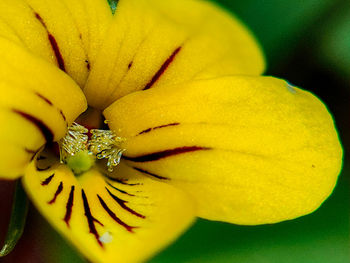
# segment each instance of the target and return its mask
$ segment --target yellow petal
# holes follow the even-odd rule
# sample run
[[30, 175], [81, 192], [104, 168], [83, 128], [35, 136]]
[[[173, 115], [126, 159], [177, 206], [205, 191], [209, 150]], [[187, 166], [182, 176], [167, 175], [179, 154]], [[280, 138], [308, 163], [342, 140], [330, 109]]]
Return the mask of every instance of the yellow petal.
[[[65, 135], [67, 126], [73, 122], [87, 107], [85, 98], [81, 90], [73, 80], [54, 66], [45, 61], [40, 58], [36, 57], [23, 48], [6, 39], [0, 38], [0, 55], [1, 59], [0, 64], [0, 120], [1, 124], [0, 133], [0, 140], [6, 142], [8, 146], [2, 148], [0, 178], [14, 178], [22, 175], [17, 171], [23, 171], [23, 163], [25, 159], [27, 164], [35, 153], [47, 142], [56, 141]], [[18, 161], [18, 169], [13, 169], [14, 165]], [[12, 149], [7, 151], [8, 148]]]
[[21, 40], [19, 36], [15, 31], [15, 30], [8, 25], [5, 21], [0, 18], [0, 37], [2, 37], [12, 41], [20, 45], [24, 45], [23, 41]]
[[96, 170], [92, 170], [76, 178], [65, 165], [56, 165], [46, 170], [37, 171], [42, 164], [32, 162], [29, 167], [24, 178], [24, 185], [27, 192], [36, 206], [55, 228], [76, 246], [78, 250], [92, 262], [140, 262], [151, 256], [182, 233], [194, 219], [194, 213], [192, 204], [183, 192], [167, 184], [151, 180], [135, 170], [121, 164], [115, 172], [119, 179], [107, 178]]
[[[111, 12], [107, 13], [108, 7], [107, 2], [102, 0], [96, 1], [85, 0], [83, 4], [89, 7], [78, 5], [73, 0], [71, 4], [64, 1], [36, 0], [2, 0], [0, 3], [0, 19], [4, 21], [13, 32], [10, 32], [8, 28], [3, 29], [0, 22], [0, 35], [12, 40], [14, 34], [35, 54], [44, 58], [69, 74], [81, 87], [85, 84], [91, 65], [92, 57], [95, 57], [96, 50], [106, 29], [107, 17], [111, 18]], [[78, 8], [74, 12], [70, 12], [76, 7]], [[80, 21], [85, 21], [84, 26]], [[91, 19], [89, 21], [89, 15], [91, 15]]]
[[30, 161], [32, 157], [35, 152], [30, 150], [29, 148], [25, 148], [21, 146], [1, 140], [0, 141], [1, 145], [0, 158], [0, 179], [15, 179], [23, 175], [24, 170]]
[[[48, 39], [48, 35], [46, 30], [38, 19], [35, 15], [34, 11], [22, 0], [4, 0], [0, 2], [0, 19], [6, 23], [23, 43], [29, 49], [34, 53], [46, 59], [52, 63], [57, 65], [57, 61], [54, 55], [53, 50]], [[11, 35], [3, 31], [2, 34], [3, 37], [10, 39]]]
[[325, 106], [313, 95], [303, 90], [290, 86], [285, 81], [269, 77], [227, 77], [208, 80], [195, 81], [181, 85], [151, 89], [147, 91], [130, 94], [117, 101], [105, 110], [104, 114], [111, 128], [120, 136], [126, 137], [124, 159], [128, 160], [128, 164], [153, 177], [166, 178], [168, 182], [186, 190], [196, 199], [199, 208], [198, 215], [205, 218], [243, 224], [253, 224], [270, 223], [293, 218], [309, 213], [316, 209], [331, 192], [336, 182], [341, 165], [342, 151], [332, 119]]
[[231, 74], [245, 74], [258, 75], [262, 73], [264, 66], [262, 55], [255, 40], [245, 27], [235, 18], [230, 14], [207, 1], [189, 0], [120, 0], [111, 27], [106, 36], [96, 60], [96, 64], [90, 75], [84, 91], [91, 106], [103, 109], [117, 99], [131, 92], [167, 84], [183, 82], [192, 79], [198, 79]]
[[31, 9], [33, 13], [33, 17], [40, 23], [48, 39], [48, 43], [51, 47], [57, 64], [60, 69], [68, 73], [81, 87], [85, 84], [89, 71], [87, 64], [88, 56], [85, 50], [76, 24], [71, 14], [62, 1], [42, 0], [23, 0]]
[[77, 25], [83, 44], [88, 56], [88, 62], [90, 68], [94, 67], [95, 58], [110, 23], [112, 19], [112, 14], [107, 1], [103, 0], [63, 0], [73, 17]]

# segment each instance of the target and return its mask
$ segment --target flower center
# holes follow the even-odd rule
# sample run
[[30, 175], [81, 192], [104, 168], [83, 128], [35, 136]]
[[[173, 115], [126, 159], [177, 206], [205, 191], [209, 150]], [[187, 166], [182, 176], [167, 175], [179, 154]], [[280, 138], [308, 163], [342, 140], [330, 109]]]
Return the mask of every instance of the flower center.
[[123, 153], [126, 150], [121, 148], [121, 144], [125, 139], [116, 136], [114, 132], [110, 130], [98, 129], [89, 129], [78, 123], [73, 123], [68, 129], [67, 134], [59, 141], [60, 155], [60, 162], [68, 165], [75, 174], [80, 174], [90, 169], [94, 165], [97, 160], [106, 160], [106, 165], [109, 172], [112, 172], [114, 168], [119, 164]]

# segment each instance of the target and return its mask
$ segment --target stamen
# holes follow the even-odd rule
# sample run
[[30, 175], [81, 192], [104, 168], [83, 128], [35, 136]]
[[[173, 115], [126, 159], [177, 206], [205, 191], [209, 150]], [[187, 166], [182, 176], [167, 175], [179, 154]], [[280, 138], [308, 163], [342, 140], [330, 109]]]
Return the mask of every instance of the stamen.
[[107, 163], [108, 171], [112, 172], [114, 168], [119, 164], [123, 153], [126, 150], [119, 148], [120, 145], [125, 139], [116, 136], [115, 133], [109, 130], [104, 130], [94, 129], [90, 131], [92, 135], [89, 144], [89, 151], [93, 153], [99, 159], [108, 159]]
[[88, 131], [85, 127], [76, 123], [73, 123], [68, 129], [68, 131], [65, 137], [61, 139], [59, 143], [60, 149], [60, 162], [64, 164], [69, 156], [73, 156], [83, 151], [87, 150], [88, 138], [88, 134], [87, 136]]
[[[123, 153], [126, 150], [119, 147], [125, 139], [117, 136], [113, 131], [107, 130], [94, 129], [90, 130], [91, 136], [90, 140], [87, 134], [89, 131], [83, 126], [74, 122], [68, 129], [66, 136], [59, 141], [60, 151], [60, 159], [61, 163], [66, 163], [73, 170], [81, 172], [90, 169], [94, 161], [91, 162], [91, 159], [107, 159], [108, 172], [112, 172], [114, 168], [119, 164]], [[78, 167], [74, 167], [78, 164]], [[73, 167], [71, 167], [73, 163]]]

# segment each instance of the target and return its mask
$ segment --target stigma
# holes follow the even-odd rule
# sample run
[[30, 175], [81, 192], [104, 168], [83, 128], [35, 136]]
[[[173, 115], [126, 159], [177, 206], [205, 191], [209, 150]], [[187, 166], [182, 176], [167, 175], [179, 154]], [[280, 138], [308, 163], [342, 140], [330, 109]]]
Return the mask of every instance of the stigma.
[[59, 141], [60, 157], [60, 162], [66, 164], [76, 174], [80, 174], [89, 170], [96, 162], [98, 160], [107, 159], [106, 165], [109, 172], [112, 172], [115, 167], [120, 163], [122, 155], [125, 150], [120, 147], [122, 142], [126, 139], [117, 136], [113, 131], [109, 130], [93, 129], [89, 130], [85, 127], [77, 123], [73, 123], [69, 128], [65, 136]]

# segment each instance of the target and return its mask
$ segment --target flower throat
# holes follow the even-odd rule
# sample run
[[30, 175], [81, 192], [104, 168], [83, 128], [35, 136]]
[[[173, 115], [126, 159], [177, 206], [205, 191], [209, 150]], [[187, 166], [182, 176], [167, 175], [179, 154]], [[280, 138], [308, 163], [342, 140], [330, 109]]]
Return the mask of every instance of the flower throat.
[[90, 108], [78, 118], [77, 122], [75, 122], [69, 127], [65, 136], [58, 142], [60, 151], [60, 162], [68, 165], [75, 174], [80, 174], [90, 169], [95, 164], [96, 160], [107, 160], [106, 165], [109, 172], [112, 172], [115, 167], [119, 164], [123, 153], [125, 150], [120, 147], [122, 142], [126, 139], [117, 136], [113, 131], [106, 129], [97, 129], [93, 128], [89, 129], [85, 127], [99, 127], [101, 122], [106, 126], [107, 121], [102, 122], [102, 115], [96, 113], [96, 110]]

